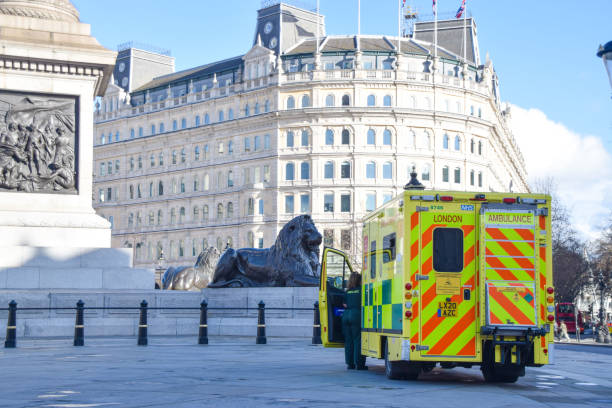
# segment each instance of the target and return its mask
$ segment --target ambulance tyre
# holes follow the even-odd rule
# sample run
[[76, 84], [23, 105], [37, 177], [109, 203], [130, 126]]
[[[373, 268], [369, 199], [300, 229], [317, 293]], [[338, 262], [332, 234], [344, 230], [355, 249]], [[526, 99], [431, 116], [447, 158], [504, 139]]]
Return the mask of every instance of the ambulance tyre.
[[509, 383], [513, 383], [517, 381], [519, 376], [524, 375], [524, 366], [496, 366], [494, 362], [495, 359], [491, 343], [487, 342], [485, 345], [483, 356], [483, 362], [481, 366], [481, 371], [486, 382]]
[[417, 380], [419, 374], [421, 370], [419, 366], [414, 366], [407, 362], [403, 361], [390, 361], [388, 357], [387, 347], [385, 342], [384, 352], [385, 356], [385, 373], [387, 378], [395, 380]]

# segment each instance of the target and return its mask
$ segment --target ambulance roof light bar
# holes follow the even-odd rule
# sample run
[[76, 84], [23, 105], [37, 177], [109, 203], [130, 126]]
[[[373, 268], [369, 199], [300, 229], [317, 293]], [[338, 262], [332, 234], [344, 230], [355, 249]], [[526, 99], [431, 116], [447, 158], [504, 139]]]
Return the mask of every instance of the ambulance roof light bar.
[[517, 197], [517, 201], [518, 203], [529, 204], [544, 204], [546, 203], [546, 199], [541, 199], [527, 198]]
[[475, 197], [469, 200], [476, 201], [487, 201], [485, 194], [477, 194], [474, 196]]
[[436, 194], [436, 199], [437, 201], [441, 201], [448, 202], [453, 201], [453, 197], [451, 196], [442, 196], [438, 194], [437, 196]]
[[412, 195], [411, 197], [410, 195], [410, 200], [425, 201], [434, 201], [435, 199], [436, 198], [432, 195]]

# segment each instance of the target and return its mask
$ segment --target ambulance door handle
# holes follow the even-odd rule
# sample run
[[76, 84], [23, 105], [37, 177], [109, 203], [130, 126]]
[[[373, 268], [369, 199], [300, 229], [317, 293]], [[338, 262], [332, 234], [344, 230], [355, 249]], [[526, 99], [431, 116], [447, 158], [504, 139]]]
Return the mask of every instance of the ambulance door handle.
[[471, 293], [470, 289], [467, 289], [467, 288], [463, 290], [463, 296], [464, 300], [470, 300], [471, 294]]

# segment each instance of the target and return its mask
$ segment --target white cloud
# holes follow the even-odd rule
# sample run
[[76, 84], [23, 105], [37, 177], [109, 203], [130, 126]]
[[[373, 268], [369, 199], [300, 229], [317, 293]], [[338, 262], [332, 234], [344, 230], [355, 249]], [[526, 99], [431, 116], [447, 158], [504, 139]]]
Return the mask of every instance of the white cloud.
[[543, 112], [537, 109], [525, 109], [512, 105], [510, 126], [525, 159], [530, 182], [540, 178], [552, 177], [556, 182], [559, 196], [563, 203], [571, 211], [575, 228], [587, 239], [594, 238], [609, 217], [612, 210], [612, 156], [605, 148], [599, 137], [575, 133], [562, 124], [549, 119]]

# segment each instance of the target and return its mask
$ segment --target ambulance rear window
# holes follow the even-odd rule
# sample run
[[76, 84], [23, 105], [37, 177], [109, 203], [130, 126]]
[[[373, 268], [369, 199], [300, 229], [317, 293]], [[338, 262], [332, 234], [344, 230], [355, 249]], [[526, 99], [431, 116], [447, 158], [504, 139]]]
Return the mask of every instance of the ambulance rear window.
[[383, 263], [387, 263], [395, 260], [396, 246], [396, 234], [392, 233], [383, 237]]
[[463, 231], [458, 228], [436, 228], [433, 232], [433, 267], [435, 271], [442, 272], [461, 272], [463, 269]]

